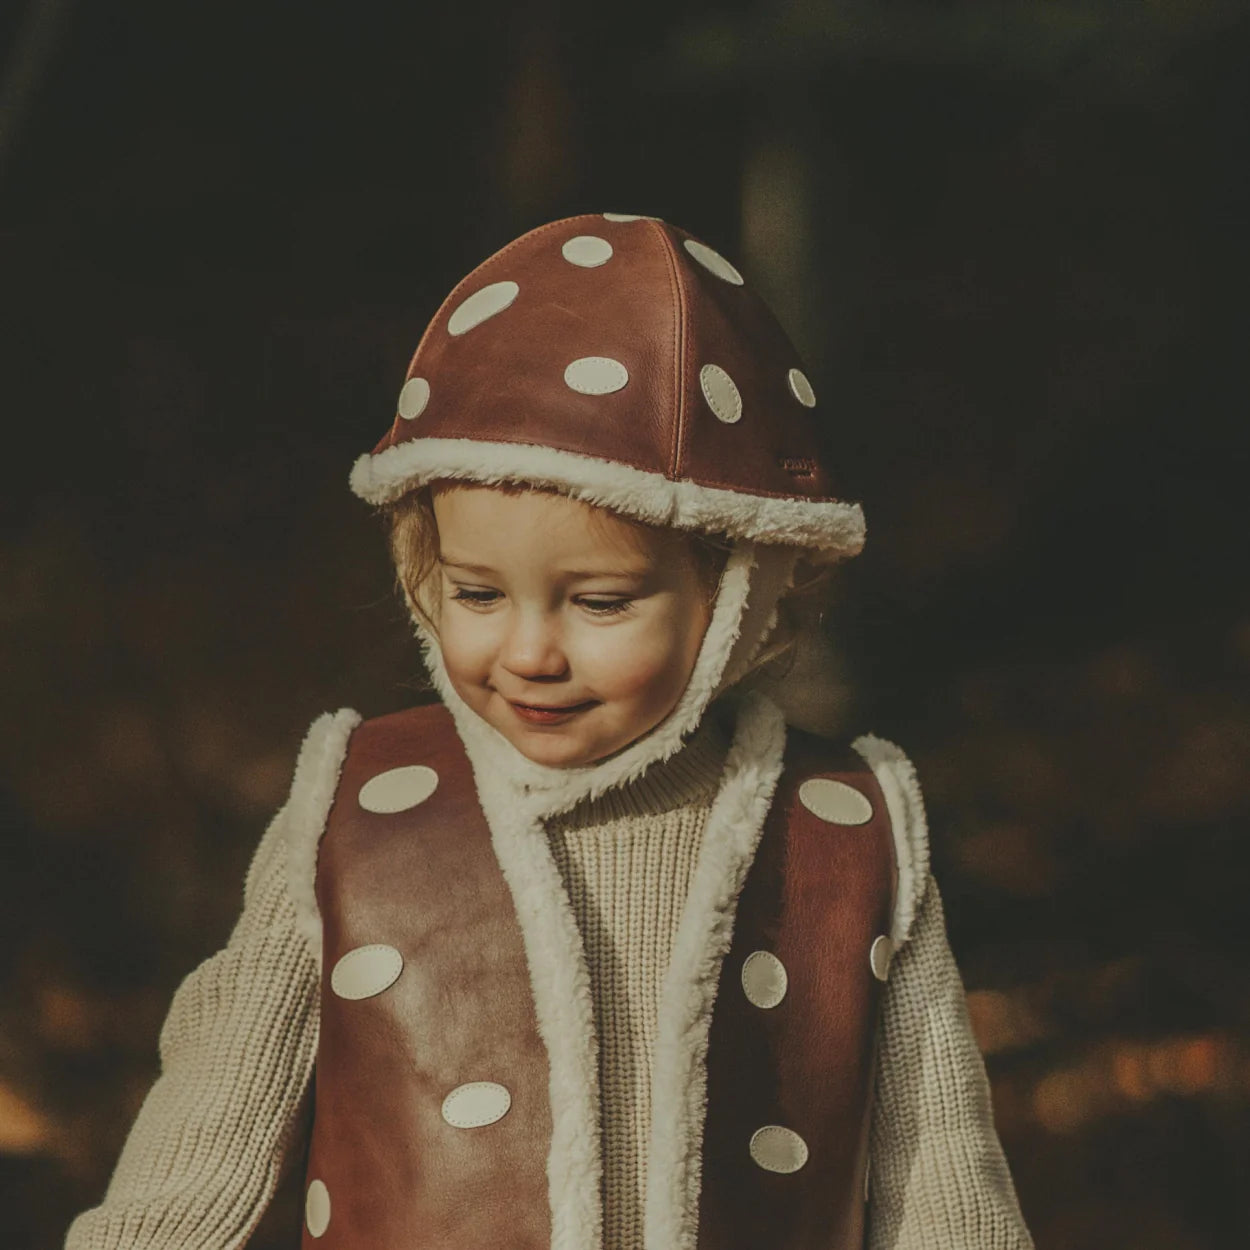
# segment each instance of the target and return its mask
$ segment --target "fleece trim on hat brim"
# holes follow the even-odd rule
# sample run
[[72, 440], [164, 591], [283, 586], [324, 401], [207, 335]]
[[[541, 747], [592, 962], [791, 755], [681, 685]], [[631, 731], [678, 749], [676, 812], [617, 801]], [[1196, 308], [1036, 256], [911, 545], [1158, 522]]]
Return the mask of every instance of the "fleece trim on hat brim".
[[365, 453], [354, 464], [349, 483], [355, 494], [372, 504], [387, 504], [407, 491], [437, 479], [456, 479], [491, 485], [509, 482], [550, 486], [581, 500], [649, 523], [760, 542], [808, 547], [816, 558], [836, 559], [856, 555], [864, 544], [865, 528], [861, 506], [846, 502], [760, 495], [670, 478], [613, 461], [534, 444], [485, 442], [469, 439], [425, 438], [402, 443], [375, 454]]

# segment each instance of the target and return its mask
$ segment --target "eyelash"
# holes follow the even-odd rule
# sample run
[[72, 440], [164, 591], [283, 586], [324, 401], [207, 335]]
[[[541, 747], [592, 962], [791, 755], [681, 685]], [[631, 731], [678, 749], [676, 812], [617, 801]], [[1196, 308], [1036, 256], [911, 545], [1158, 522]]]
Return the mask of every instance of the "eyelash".
[[[611, 600], [589, 599], [583, 598], [580, 603], [595, 615], [603, 617], [615, 615], [628, 609], [633, 602], [628, 599]], [[491, 597], [499, 593], [492, 591], [474, 591], [459, 587], [451, 599], [484, 605], [493, 601]], [[592, 606], [598, 604], [603, 606]]]

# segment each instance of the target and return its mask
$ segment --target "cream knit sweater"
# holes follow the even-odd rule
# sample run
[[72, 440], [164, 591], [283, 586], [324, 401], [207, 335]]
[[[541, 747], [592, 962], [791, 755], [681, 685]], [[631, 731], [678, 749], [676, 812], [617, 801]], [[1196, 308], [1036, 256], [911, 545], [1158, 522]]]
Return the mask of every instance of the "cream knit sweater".
[[[263, 837], [246, 879], [244, 910], [226, 947], [187, 977], [175, 995], [160, 1037], [162, 1071], [142, 1107], [101, 1205], [80, 1215], [69, 1231], [65, 1250], [231, 1250], [245, 1244], [277, 1185], [281, 1164], [301, 1122], [298, 1112], [312, 1072], [318, 1035], [318, 963], [299, 929], [284, 870], [285, 807]], [[709, 717], [680, 752], [633, 782], [548, 822], [549, 841], [585, 945], [599, 1039], [602, 1110], [604, 1250], [641, 1250], [653, 1049], [660, 989], [728, 744], [725, 728]], [[949, 950], [938, 887], [929, 878], [910, 940], [896, 958], [886, 989], [871, 1140], [869, 1250], [1027, 1250], [1031, 1245], [993, 1125], [985, 1070], [970, 1031], [961, 981]]]

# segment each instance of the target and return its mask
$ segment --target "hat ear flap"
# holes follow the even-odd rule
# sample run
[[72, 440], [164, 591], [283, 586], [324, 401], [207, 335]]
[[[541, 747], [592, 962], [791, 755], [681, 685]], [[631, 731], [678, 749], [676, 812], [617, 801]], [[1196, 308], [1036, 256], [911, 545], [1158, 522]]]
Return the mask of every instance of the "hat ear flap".
[[747, 603], [739, 619], [737, 632], [723, 666], [713, 698], [735, 685], [746, 675], [776, 624], [778, 601], [791, 586], [799, 553], [794, 547], [757, 543], [740, 545], [750, 548], [753, 557]]

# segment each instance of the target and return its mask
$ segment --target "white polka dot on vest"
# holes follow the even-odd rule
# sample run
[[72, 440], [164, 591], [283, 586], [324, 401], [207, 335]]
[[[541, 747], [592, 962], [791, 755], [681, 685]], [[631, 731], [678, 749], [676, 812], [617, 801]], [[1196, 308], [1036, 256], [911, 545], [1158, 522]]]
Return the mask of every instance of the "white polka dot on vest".
[[810, 383], [803, 371], [797, 368], [790, 368], [788, 375], [788, 384], [793, 395], [804, 406], [810, 408], [815, 407], [816, 399]]
[[763, 1169], [779, 1173], [792, 1173], [803, 1167], [808, 1158], [808, 1148], [801, 1136], [792, 1130], [779, 1125], [767, 1125], [757, 1129], [750, 1139], [749, 1148], [752, 1158]]
[[741, 973], [741, 980], [746, 997], [755, 1006], [767, 1009], [774, 1007], [784, 999], [788, 984], [787, 973], [781, 961], [770, 952], [760, 950], [751, 953], [744, 962]]
[[329, 1193], [324, 1183], [319, 1179], [314, 1179], [308, 1187], [305, 1205], [305, 1221], [307, 1229], [312, 1237], [319, 1238], [325, 1233], [329, 1225], [331, 1216], [331, 1206]]
[[871, 803], [858, 789], [845, 783], [827, 778], [812, 778], [803, 782], [799, 788], [798, 796], [802, 805], [822, 820], [843, 825], [858, 825], [866, 823], [872, 818], [873, 810]]
[[744, 279], [737, 269], [727, 260], [713, 249], [693, 239], [686, 239], [683, 245], [687, 252], [705, 268], [716, 276], [735, 285], [744, 285]]
[[561, 250], [564, 259], [577, 266], [585, 268], [594, 268], [605, 264], [613, 255], [613, 247], [607, 240], [591, 235], [582, 235], [571, 238], [564, 243]]
[[398, 404], [398, 413], [403, 419], [412, 420], [419, 416], [427, 406], [430, 395], [430, 386], [426, 379], [419, 377], [413, 377], [406, 382], [400, 393]]
[[437, 787], [438, 775], [433, 769], [423, 765], [410, 765], [392, 769], [376, 775], [361, 787], [358, 797], [359, 805], [365, 810], [380, 814], [392, 814], [409, 809], [427, 800]]
[[564, 381], [572, 390], [589, 395], [600, 395], [614, 392], [623, 388], [629, 382], [629, 372], [621, 362], [608, 357], [592, 356], [577, 359], [570, 363], [564, 371]]
[[462, 335], [510, 306], [519, 294], [519, 285], [512, 281], [502, 281], [482, 288], [469, 296], [460, 303], [450, 317], [447, 326], [448, 333], [454, 336]]
[[451, 1091], [443, 1100], [442, 1113], [444, 1120], [455, 1127], [469, 1128], [484, 1126], [498, 1121], [511, 1107], [511, 1095], [506, 1087], [496, 1082], [478, 1081], [462, 1085]]
[[894, 951], [893, 941], [887, 936], [883, 935], [875, 939], [870, 950], [870, 966], [874, 976], [880, 981], [885, 982], [888, 978]]
[[338, 997], [354, 1001], [374, 996], [389, 988], [400, 977], [404, 964], [402, 955], [395, 947], [384, 944], [370, 944], [350, 950], [336, 961], [331, 974], [331, 988]]
[[736, 385], [725, 370], [713, 363], [703, 366], [700, 372], [700, 381], [702, 392], [709, 407], [719, 420], [725, 423], [736, 423], [742, 417], [742, 403], [741, 396]]

